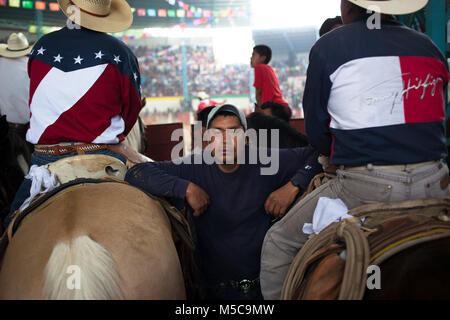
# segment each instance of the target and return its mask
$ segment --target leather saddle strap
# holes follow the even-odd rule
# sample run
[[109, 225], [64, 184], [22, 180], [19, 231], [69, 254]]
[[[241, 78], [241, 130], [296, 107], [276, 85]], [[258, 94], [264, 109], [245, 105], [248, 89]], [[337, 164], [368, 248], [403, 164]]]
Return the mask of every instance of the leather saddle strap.
[[53, 155], [57, 156], [70, 154], [73, 153], [83, 154], [86, 152], [102, 150], [108, 149], [108, 145], [96, 144], [79, 144], [77, 145], [67, 145], [45, 146], [35, 145], [34, 152], [38, 154]]

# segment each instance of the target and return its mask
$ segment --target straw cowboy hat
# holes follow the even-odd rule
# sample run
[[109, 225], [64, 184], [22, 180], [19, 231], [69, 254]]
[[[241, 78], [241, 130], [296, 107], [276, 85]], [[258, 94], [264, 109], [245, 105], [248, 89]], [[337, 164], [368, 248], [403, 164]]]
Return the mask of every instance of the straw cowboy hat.
[[0, 44], [0, 55], [4, 57], [11, 58], [17, 58], [22, 57], [27, 55], [31, 52], [32, 48], [29, 44], [27, 39], [23, 33], [12, 33], [8, 39], [7, 44]]
[[348, 0], [356, 5], [366, 9], [385, 14], [399, 15], [408, 14], [415, 12], [420, 10], [426, 6], [429, 0], [365, 0]]
[[209, 99], [209, 95], [206, 92], [202, 91], [197, 94], [197, 98], [201, 99], [199, 100], [204, 100]]
[[[101, 32], [120, 32], [129, 28], [133, 21], [133, 15], [129, 4], [124, 0], [57, 0], [64, 14], [72, 21], [88, 29]], [[75, 21], [79, 18], [80, 21]], [[77, 13], [77, 7], [79, 10]]]

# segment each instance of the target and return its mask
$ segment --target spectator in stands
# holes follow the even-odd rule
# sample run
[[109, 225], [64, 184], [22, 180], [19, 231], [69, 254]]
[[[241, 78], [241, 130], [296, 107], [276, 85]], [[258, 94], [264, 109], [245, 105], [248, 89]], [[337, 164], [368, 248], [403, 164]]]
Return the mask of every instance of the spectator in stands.
[[367, 27], [367, 10], [374, 1], [341, 0], [341, 12], [344, 25], [318, 40], [311, 51], [304, 101], [306, 133], [310, 142], [323, 155], [331, 157], [331, 163], [338, 167], [337, 178], [320, 187], [293, 207], [284, 218], [273, 226], [267, 233], [262, 250], [261, 285], [265, 299], [279, 299], [286, 274], [294, 257], [307, 241], [308, 236], [301, 231], [304, 224], [312, 221], [315, 208], [320, 197], [339, 198], [351, 209], [369, 203], [399, 201], [432, 197], [439, 198], [450, 198], [449, 177], [448, 169], [441, 161], [447, 154], [443, 124], [445, 117], [445, 89], [449, 81], [448, 63], [438, 47], [425, 35], [404, 26], [391, 15], [416, 12], [426, 6], [426, 1], [408, 0], [377, 1], [378, 10], [382, 13], [380, 28], [372, 29]]
[[[213, 50], [211, 46], [187, 46], [188, 92], [206, 91], [210, 95], [242, 95], [249, 94], [249, 64], [240, 64], [220, 65], [215, 59]], [[177, 46], [169, 47], [150, 48], [147, 44], [132, 47], [141, 65], [142, 81], [142, 88], [143, 94], [149, 97], [158, 97], [183, 96], [182, 69], [181, 49]], [[297, 79], [306, 75], [306, 54], [296, 66], [280, 61], [272, 61], [271, 64], [278, 78], [280, 89], [286, 102], [295, 109], [302, 99], [304, 84], [298, 85]]]
[[329, 18], [326, 20], [324, 22], [321, 27], [319, 31], [319, 36], [321, 37], [325, 34], [333, 30], [342, 26], [343, 25], [342, 18], [339, 16], [334, 17], [336, 18]]
[[[223, 66], [218, 64], [215, 59], [213, 50], [211, 46], [187, 46], [187, 65], [189, 82], [188, 87], [189, 92], [194, 92], [205, 91], [212, 95], [227, 95], [248, 94], [249, 65], [243, 64], [236, 64]], [[182, 55], [179, 46], [163, 47], [152, 49], [147, 46], [134, 46], [133, 50], [138, 57], [142, 67], [142, 83], [143, 93], [150, 97], [179, 96], [183, 96]]]
[[281, 105], [285, 108], [289, 115], [289, 119], [292, 115], [292, 111], [290, 108], [288, 103], [283, 99], [279, 84], [278, 79], [273, 69], [268, 64], [271, 60], [272, 56], [272, 52], [271, 48], [265, 45], [258, 45], [253, 48], [251, 59], [251, 66], [255, 71], [255, 77], [254, 86], [256, 89], [256, 93], [257, 109], [260, 109], [263, 104], [270, 101]]
[[[238, 155], [237, 140], [242, 138], [247, 127], [245, 115], [233, 105], [216, 106], [208, 115], [207, 128], [218, 133], [212, 141], [225, 149], [225, 153], [215, 154], [216, 164], [195, 164], [195, 154], [186, 163], [177, 164], [168, 161], [142, 164], [138, 164], [128, 171], [125, 180], [146, 191], [159, 196], [185, 199], [193, 210], [196, 231], [198, 238], [199, 265], [204, 283], [205, 299], [262, 299], [259, 285], [260, 253], [263, 238], [271, 223], [270, 214], [276, 217], [282, 215], [293, 202], [298, 194], [305, 190], [313, 176], [322, 169], [316, 161], [318, 154], [309, 147], [271, 151], [279, 153], [279, 170], [272, 176], [261, 175], [261, 168], [266, 167], [259, 162], [257, 164], [237, 163]], [[247, 160], [250, 149], [246, 146], [245, 151]], [[233, 141], [232, 146], [225, 141]], [[230, 137], [232, 132], [234, 139]]]
[[290, 118], [289, 114], [284, 106], [274, 102], [270, 101], [271, 102], [266, 102], [261, 106], [262, 112], [268, 115], [271, 115], [278, 118], [283, 120], [289, 123]]
[[[138, 62], [131, 50], [119, 40], [106, 33], [124, 31], [131, 25], [133, 18], [131, 8], [125, 0], [107, 1], [85, 0], [77, 6], [69, 0], [58, 0], [62, 11], [70, 19], [77, 19], [60, 30], [43, 36], [35, 45], [28, 63], [30, 81], [30, 104], [31, 114], [30, 127], [27, 133], [27, 141], [36, 145], [32, 158], [32, 163], [39, 166], [82, 153], [99, 153], [113, 156], [125, 162], [124, 156], [108, 149], [123, 141], [136, 122], [142, 106], [140, 95], [140, 76]], [[11, 207], [10, 216], [30, 194], [31, 180], [26, 179], [20, 188]], [[9, 219], [5, 219], [5, 227]]]

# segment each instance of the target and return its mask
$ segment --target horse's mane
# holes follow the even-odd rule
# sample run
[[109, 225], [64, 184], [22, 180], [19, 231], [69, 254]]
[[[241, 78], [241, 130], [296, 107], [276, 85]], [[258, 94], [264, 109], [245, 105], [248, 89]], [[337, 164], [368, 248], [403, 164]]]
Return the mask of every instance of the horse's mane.
[[[298, 131], [288, 123], [285, 121], [273, 116], [264, 114], [260, 112], [255, 112], [247, 116], [247, 121], [248, 127], [256, 130], [265, 129], [269, 130], [274, 129], [278, 129], [280, 135], [279, 148], [282, 149], [287, 148], [304, 147], [308, 145], [308, 141], [307, 137]], [[268, 139], [268, 146], [270, 149], [270, 139]]]

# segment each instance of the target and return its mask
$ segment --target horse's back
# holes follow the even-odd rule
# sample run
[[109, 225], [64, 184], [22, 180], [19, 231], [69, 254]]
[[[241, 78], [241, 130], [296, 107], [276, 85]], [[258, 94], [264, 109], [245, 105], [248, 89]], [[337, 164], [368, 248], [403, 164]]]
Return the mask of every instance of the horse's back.
[[[172, 237], [170, 223], [161, 205], [136, 188], [124, 184], [114, 183], [99, 184], [75, 187], [57, 195], [24, 220], [7, 249], [0, 274], [0, 298], [23, 299], [34, 299], [49, 298], [43, 295], [43, 288], [47, 277], [45, 269], [55, 247], [59, 244], [65, 244], [70, 248], [74, 248], [73, 242], [86, 236], [106, 249], [111, 255], [117, 272], [120, 277], [119, 283], [122, 297], [129, 299], [173, 299], [184, 298], [184, 287], [180, 264]], [[83, 261], [77, 261], [72, 256], [71, 265], [83, 265]], [[59, 271], [69, 277], [67, 266]], [[84, 271], [80, 269], [82, 278]]]
[[423, 243], [408, 248], [402, 251], [380, 264], [380, 289], [376, 290], [366, 290], [364, 299], [370, 300], [448, 300], [450, 296], [449, 290], [450, 286], [450, 276], [447, 274], [450, 269], [450, 237], [446, 237]]

